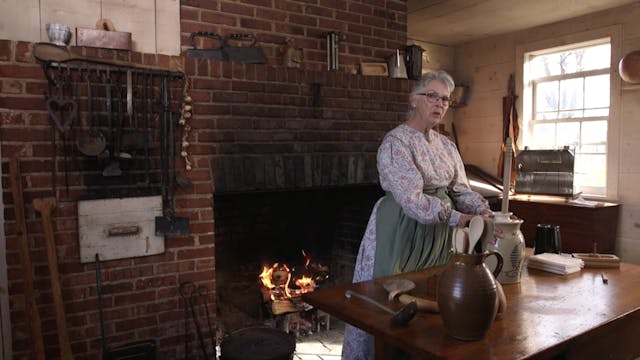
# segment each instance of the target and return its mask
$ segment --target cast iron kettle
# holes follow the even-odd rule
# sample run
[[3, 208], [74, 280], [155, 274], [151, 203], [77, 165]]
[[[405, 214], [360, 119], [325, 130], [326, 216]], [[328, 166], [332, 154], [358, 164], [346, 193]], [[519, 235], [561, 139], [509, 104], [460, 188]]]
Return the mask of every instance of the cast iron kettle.
[[[497, 251], [486, 251], [482, 253], [465, 254], [461, 253], [453, 253], [452, 258], [439, 278], [437, 289], [437, 301], [447, 334], [457, 339], [469, 341], [483, 339], [489, 329], [497, 313], [499, 302], [495, 277], [500, 273], [503, 263], [503, 257]], [[495, 270], [491, 272], [484, 263], [485, 258], [493, 254], [498, 260]]]

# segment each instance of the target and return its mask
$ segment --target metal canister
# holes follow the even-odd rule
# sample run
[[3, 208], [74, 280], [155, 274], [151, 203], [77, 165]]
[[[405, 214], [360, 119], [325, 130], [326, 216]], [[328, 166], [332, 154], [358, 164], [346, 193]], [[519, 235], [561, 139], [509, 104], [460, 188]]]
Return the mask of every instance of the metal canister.
[[338, 70], [339, 64], [338, 56], [339, 54], [339, 43], [340, 33], [336, 32], [328, 32], [326, 36], [327, 42], [327, 70], [331, 71]]

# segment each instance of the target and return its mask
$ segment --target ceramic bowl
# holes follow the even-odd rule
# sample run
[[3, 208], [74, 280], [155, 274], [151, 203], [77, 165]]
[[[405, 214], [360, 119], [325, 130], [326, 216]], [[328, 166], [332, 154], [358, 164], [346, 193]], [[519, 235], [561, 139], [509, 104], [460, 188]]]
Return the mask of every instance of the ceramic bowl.
[[50, 42], [56, 45], [61, 46], [67, 46], [71, 37], [71, 30], [69, 26], [65, 24], [55, 23], [48, 23], [46, 26], [47, 32]]

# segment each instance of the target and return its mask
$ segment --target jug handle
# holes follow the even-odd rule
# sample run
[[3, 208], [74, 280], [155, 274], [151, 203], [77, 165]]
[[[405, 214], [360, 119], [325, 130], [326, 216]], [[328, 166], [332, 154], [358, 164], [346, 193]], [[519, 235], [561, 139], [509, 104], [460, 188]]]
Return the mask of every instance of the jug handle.
[[497, 261], [496, 266], [493, 272], [494, 279], [495, 278], [497, 278], [503, 266], [503, 258], [501, 254], [497, 251], [490, 251], [486, 253], [485, 258], [485, 259], [490, 256], [493, 255], [496, 257]]

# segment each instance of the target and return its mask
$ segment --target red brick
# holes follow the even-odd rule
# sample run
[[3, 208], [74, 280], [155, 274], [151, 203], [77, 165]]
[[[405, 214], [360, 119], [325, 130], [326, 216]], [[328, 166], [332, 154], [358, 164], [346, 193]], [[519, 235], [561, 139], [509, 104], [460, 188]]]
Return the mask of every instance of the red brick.
[[181, 7], [188, 6], [196, 8], [201, 8], [214, 10], [218, 10], [219, 6], [219, 2], [215, 0], [182, 0], [181, 3]]
[[282, 22], [286, 21], [288, 15], [286, 12], [270, 9], [257, 8], [256, 11], [256, 17], [260, 19], [269, 19], [270, 21], [277, 22]]
[[10, 40], [0, 40], [0, 61], [8, 61], [12, 60], [12, 41]]
[[202, 11], [201, 15], [201, 19], [202, 23], [209, 24], [225, 25], [230, 27], [234, 27], [238, 26], [236, 21], [236, 17], [227, 15], [223, 13], [206, 11]]
[[27, 42], [17, 42], [16, 44], [15, 57], [17, 62], [29, 63], [33, 63], [32, 47], [31, 43]]
[[312, 16], [295, 14], [290, 14], [289, 17], [289, 22], [294, 24], [310, 26], [316, 27], [318, 23], [318, 19]]
[[220, 9], [222, 13], [228, 13], [246, 16], [254, 16], [254, 7], [252, 6], [235, 3], [223, 2], [221, 5]]

